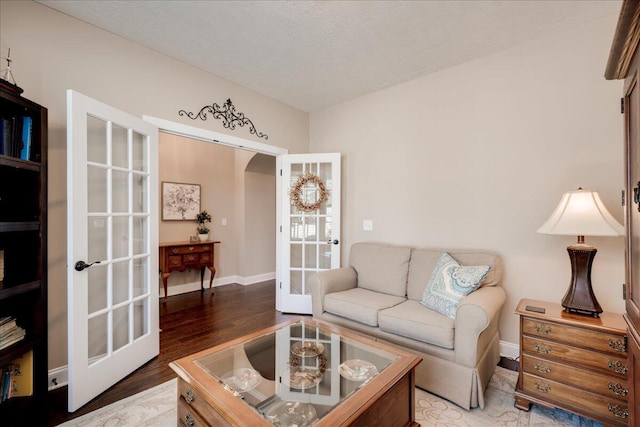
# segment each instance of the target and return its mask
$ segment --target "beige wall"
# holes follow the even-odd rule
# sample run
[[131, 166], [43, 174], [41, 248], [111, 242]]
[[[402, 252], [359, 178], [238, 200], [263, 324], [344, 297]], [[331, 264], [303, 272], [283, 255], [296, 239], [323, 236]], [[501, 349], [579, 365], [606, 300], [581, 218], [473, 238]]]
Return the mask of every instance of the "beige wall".
[[[275, 157], [257, 154], [248, 166], [245, 175], [245, 242], [244, 259], [246, 263], [242, 272], [245, 276], [253, 276], [269, 271], [275, 271], [276, 247], [276, 194]], [[257, 165], [255, 160], [261, 161]], [[272, 232], [264, 232], [268, 229]]]
[[[13, 71], [18, 84], [24, 89], [24, 96], [47, 107], [49, 111], [49, 362], [50, 369], [67, 364], [66, 326], [66, 89], [73, 89], [137, 116], [149, 115], [216, 131], [289, 149], [292, 153], [308, 151], [308, 114], [140, 46], [31, 1], [2, 1], [0, 17], [0, 37], [11, 49]], [[229, 97], [236, 107], [250, 118], [259, 130], [269, 135], [269, 140], [258, 139], [245, 128], [236, 128], [235, 132], [224, 129], [220, 120], [195, 121], [177, 116], [178, 109], [197, 110], [212, 102], [222, 103]]]
[[[617, 16], [611, 15], [554, 35], [402, 84], [311, 115], [310, 151], [315, 152], [343, 152], [343, 261], [347, 258], [349, 245], [359, 241], [380, 241], [419, 246], [485, 248], [497, 251], [505, 261], [504, 287], [509, 295], [500, 326], [503, 340], [518, 344], [518, 322], [513, 312], [518, 300], [526, 297], [560, 302], [570, 282], [570, 266], [565, 247], [575, 241], [572, 237], [541, 235], [535, 232], [556, 206], [563, 192], [581, 187], [598, 190], [613, 215], [621, 222], [620, 191], [623, 185], [622, 116], [618, 110], [623, 83], [606, 81], [603, 75]], [[623, 237], [586, 239], [598, 248], [592, 275], [595, 292], [605, 311], [623, 312], [622, 285], [624, 278]], [[374, 231], [362, 231], [362, 220], [373, 219]]]

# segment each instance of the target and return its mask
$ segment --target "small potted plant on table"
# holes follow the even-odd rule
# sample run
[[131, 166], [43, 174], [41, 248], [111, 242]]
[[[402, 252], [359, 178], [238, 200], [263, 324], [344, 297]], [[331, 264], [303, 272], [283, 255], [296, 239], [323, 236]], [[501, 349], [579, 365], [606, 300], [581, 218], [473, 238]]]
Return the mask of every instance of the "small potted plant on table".
[[212, 219], [211, 215], [205, 210], [197, 214], [196, 217], [198, 237], [199, 237], [200, 241], [204, 241], [208, 240], [209, 236], [209, 229], [205, 223], [211, 223]]

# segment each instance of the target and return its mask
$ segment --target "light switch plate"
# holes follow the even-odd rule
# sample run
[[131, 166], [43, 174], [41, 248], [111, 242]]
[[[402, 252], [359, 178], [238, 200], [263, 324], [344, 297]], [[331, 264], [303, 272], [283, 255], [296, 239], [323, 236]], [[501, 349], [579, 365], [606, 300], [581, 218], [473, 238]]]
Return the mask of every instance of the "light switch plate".
[[371, 220], [363, 220], [363, 230], [368, 231], [374, 230], [373, 229], [373, 221]]

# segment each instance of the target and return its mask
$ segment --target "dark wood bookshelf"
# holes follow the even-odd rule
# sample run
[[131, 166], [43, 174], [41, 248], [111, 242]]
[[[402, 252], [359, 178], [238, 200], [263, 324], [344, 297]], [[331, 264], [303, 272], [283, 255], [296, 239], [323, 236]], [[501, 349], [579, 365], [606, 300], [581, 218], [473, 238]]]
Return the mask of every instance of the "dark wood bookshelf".
[[0, 79], [0, 250], [2, 266], [0, 278], [0, 317], [13, 317], [18, 325], [27, 332], [24, 338], [0, 350], [0, 369], [9, 366], [15, 360], [31, 352], [33, 357], [32, 382], [33, 393], [29, 396], [12, 397], [0, 402], [0, 422], [3, 426], [24, 425], [42, 425], [43, 420], [40, 408], [45, 407], [48, 389], [47, 294], [47, 109], [23, 97], [22, 89]]

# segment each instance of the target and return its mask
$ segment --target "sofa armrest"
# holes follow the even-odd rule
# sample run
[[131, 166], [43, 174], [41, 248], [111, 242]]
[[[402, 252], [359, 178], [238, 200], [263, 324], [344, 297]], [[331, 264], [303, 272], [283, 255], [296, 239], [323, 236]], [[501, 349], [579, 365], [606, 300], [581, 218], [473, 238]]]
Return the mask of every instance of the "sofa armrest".
[[505, 290], [500, 285], [490, 287], [482, 287], [461, 300], [456, 312], [454, 346], [456, 363], [471, 367], [476, 367], [478, 354], [482, 354], [497, 331], [501, 310], [506, 298]]
[[324, 296], [329, 293], [343, 291], [357, 287], [357, 272], [351, 267], [322, 271], [311, 276], [309, 280], [309, 286], [311, 290], [312, 302], [312, 312], [314, 318], [320, 318], [324, 310]]

